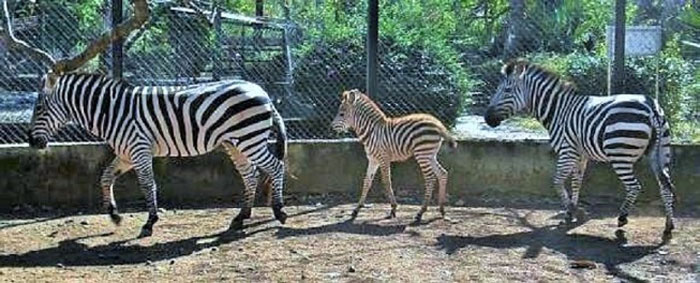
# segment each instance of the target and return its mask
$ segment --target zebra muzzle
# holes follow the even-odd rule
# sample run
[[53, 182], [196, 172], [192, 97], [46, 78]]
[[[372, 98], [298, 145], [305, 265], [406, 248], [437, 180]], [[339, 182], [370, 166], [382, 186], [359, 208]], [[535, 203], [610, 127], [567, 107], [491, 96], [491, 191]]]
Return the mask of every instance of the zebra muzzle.
[[30, 136], [28, 140], [28, 143], [30, 147], [37, 149], [45, 149], [47, 146], [48, 141], [46, 139], [40, 138], [35, 138], [31, 136]]
[[501, 120], [493, 109], [489, 108], [486, 112], [484, 116], [484, 119], [487, 124], [488, 125], [493, 128], [499, 126], [502, 120]]

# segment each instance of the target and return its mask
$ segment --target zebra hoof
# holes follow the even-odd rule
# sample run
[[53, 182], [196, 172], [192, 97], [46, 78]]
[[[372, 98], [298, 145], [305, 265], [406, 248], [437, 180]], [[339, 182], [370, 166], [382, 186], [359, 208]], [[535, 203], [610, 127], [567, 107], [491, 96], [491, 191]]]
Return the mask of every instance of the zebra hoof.
[[394, 210], [390, 211], [390, 212], [385, 219], [391, 219], [396, 218], [396, 212]]
[[584, 210], [579, 208], [575, 211], [575, 215], [577, 222], [581, 223], [586, 221], [587, 216], [585, 211]]
[[444, 207], [440, 207], [439, 210], [440, 213], [443, 219], [444, 219], [446, 214], [445, 209]]
[[662, 238], [662, 242], [665, 244], [669, 242], [673, 237], [672, 232], [673, 228], [672, 226], [669, 230], [669, 226], [668, 228], [667, 226], [663, 233]]
[[415, 217], [414, 219], [415, 223], [419, 223], [421, 222], [423, 213], [418, 213]]
[[111, 220], [115, 225], [119, 226], [121, 224], [122, 218], [118, 213], [110, 213], [109, 215]]
[[351, 214], [351, 219], [356, 219], [359, 213], [359, 209], [354, 209]]
[[230, 230], [241, 230], [244, 228], [243, 219], [234, 219], [231, 223], [229, 227]]
[[627, 215], [622, 215], [618, 217], [618, 227], [622, 227], [626, 225], [628, 222]]
[[673, 222], [667, 222], [665, 226], [664, 234], [671, 234], [672, 232], [675, 228], [675, 226]]
[[274, 206], [273, 209], [273, 213], [275, 217], [281, 224], [285, 224], [287, 218], [288, 218], [287, 214], [283, 211], [282, 212], [282, 207], [281, 205], [279, 206]]
[[153, 230], [152, 232], [152, 228], [143, 227], [140, 234], [139, 234], [137, 238], [142, 239], [140, 238], [144, 238], [152, 236]]

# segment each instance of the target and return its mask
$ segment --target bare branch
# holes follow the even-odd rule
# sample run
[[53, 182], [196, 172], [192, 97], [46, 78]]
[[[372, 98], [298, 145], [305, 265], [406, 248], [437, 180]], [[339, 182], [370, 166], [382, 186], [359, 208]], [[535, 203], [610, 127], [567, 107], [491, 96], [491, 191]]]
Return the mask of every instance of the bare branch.
[[50, 66], [54, 66], [56, 61], [49, 53], [37, 48], [32, 47], [26, 42], [17, 38], [14, 34], [12, 26], [12, 18], [9, 9], [7, 0], [3, 0], [3, 4], [5, 20], [5, 25], [2, 29], [2, 32], [0, 33], [0, 37], [9, 49], [14, 49], [21, 50], [27, 52], [30, 56], [39, 61], [49, 64]]
[[140, 28], [146, 23], [149, 18], [149, 9], [147, 0], [133, 0], [133, 15], [129, 20], [118, 25], [115, 29], [107, 31], [102, 34], [96, 39], [81, 53], [71, 58], [60, 60], [54, 65], [53, 70], [55, 73], [60, 74], [78, 69], [80, 67], [88, 61], [106, 50], [111, 42], [126, 38], [131, 32]]

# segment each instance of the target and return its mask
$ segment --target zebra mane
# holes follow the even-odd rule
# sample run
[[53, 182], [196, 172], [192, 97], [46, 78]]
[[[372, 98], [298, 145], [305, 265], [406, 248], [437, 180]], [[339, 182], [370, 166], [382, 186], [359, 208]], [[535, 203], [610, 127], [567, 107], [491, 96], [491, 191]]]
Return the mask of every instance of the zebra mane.
[[357, 90], [352, 90], [355, 96], [355, 99], [353, 105], [357, 108], [364, 109], [362, 110], [367, 110], [378, 115], [382, 118], [387, 118], [387, 116], [376, 103], [372, 100], [365, 94]]
[[64, 75], [64, 77], [80, 77], [93, 78], [101, 79], [103, 83], [104, 82], [112, 81], [116, 83], [118, 86], [125, 87], [133, 87], [130, 83], [120, 78], [114, 78], [106, 75], [94, 73], [69, 73]]
[[512, 74], [515, 71], [519, 73], [521, 72], [525, 72], [530, 74], [535, 73], [539, 73], [544, 75], [545, 77], [558, 79], [560, 83], [562, 88], [571, 89], [574, 94], [577, 88], [575, 84], [563, 76], [540, 65], [533, 63], [529, 62], [528, 60], [519, 58], [511, 61], [505, 64], [502, 69], [502, 73], [508, 76]]

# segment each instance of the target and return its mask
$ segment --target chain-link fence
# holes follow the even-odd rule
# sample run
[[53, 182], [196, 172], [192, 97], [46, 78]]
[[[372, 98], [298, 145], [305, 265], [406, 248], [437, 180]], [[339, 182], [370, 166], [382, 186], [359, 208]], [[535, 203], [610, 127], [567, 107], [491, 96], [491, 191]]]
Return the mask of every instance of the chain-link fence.
[[[146, 27], [130, 36], [123, 45], [123, 77], [134, 85], [181, 85], [232, 78], [244, 79], [258, 83], [271, 94], [287, 124], [291, 138], [336, 138], [329, 125], [337, 109], [341, 91], [353, 88], [364, 90], [367, 58], [365, 46], [367, 0], [177, 1], [150, 0], [151, 18]], [[480, 114], [501, 78], [499, 71], [503, 61], [515, 57], [523, 57], [544, 65], [574, 81], [581, 93], [603, 95], [608, 93], [609, 70], [613, 64], [608, 30], [615, 20], [615, 0], [550, 0], [546, 1], [502, 0], [381, 0], [380, 5], [379, 30], [379, 91], [371, 95], [390, 116], [420, 111], [433, 114], [452, 127], [464, 122], [460, 117]], [[624, 82], [621, 92], [649, 94], [660, 98], [665, 109], [686, 136], [700, 135], [694, 128], [700, 123], [700, 12], [695, 1], [673, 0], [627, 0], [627, 55], [621, 77]], [[39, 0], [14, 2], [15, 30], [19, 37], [59, 57], [77, 53], [98, 33], [109, 27], [113, 0]], [[21, 142], [26, 136], [22, 132], [31, 115], [41, 74], [45, 68], [22, 52], [1, 52], [0, 77], [0, 134], [6, 135], [0, 142]], [[110, 53], [86, 65], [82, 70], [109, 74], [113, 69]], [[57, 140], [94, 140], [71, 129], [71, 134], [60, 134]], [[130, 1], [123, 0], [126, 18]]]

